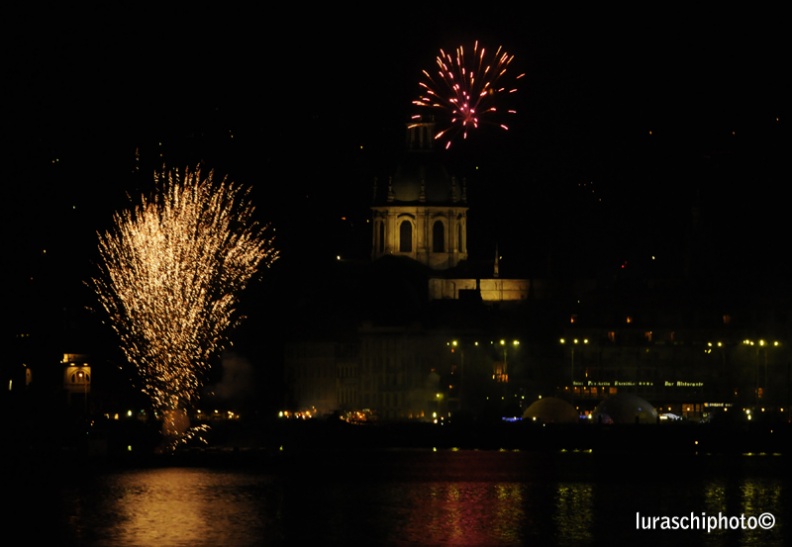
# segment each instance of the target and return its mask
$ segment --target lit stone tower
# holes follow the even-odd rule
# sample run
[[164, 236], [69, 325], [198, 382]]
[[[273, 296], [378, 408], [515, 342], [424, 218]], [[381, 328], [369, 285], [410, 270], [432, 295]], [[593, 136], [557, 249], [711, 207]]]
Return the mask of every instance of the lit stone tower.
[[434, 151], [434, 124], [430, 122], [408, 123], [407, 132], [407, 153], [388, 179], [375, 181], [372, 211], [372, 260], [388, 255], [406, 256], [422, 263], [434, 270], [444, 270], [455, 267], [459, 262], [467, 259], [467, 201], [465, 180], [459, 181], [448, 173]]

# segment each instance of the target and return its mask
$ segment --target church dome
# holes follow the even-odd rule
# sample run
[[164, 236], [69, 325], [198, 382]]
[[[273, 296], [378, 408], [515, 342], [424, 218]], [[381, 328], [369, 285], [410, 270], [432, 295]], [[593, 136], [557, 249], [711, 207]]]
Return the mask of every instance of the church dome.
[[459, 203], [461, 196], [461, 190], [455, 178], [449, 175], [444, 165], [420, 154], [413, 154], [404, 159], [397, 168], [391, 180], [392, 202], [417, 202], [433, 204]]
[[388, 255], [397, 255], [415, 260], [434, 270], [449, 270], [467, 259], [467, 199], [465, 182], [459, 183], [455, 177], [450, 175], [434, 150], [433, 123], [413, 122], [407, 126], [407, 151], [387, 177], [375, 179], [372, 206], [372, 259], [378, 259]]
[[377, 181], [374, 192], [374, 205], [410, 205], [414, 204], [431, 205], [461, 205], [466, 203], [466, 189], [464, 181], [460, 181], [449, 173], [446, 167], [439, 159], [434, 148], [433, 131], [433, 123], [414, 123], [408, 125], [407, 140], [408, 149], [395, 168], [384, 180]]

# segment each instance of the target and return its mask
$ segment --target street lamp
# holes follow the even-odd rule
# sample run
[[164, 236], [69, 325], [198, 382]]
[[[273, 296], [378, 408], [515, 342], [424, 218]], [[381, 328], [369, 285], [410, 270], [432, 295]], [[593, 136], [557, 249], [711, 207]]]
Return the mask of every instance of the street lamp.
[[575, 358], [575, 350], [577, 345], [585, 345], [589, 342], [587, 338], [580, 339], [576, 338], [567, 341], [565, 338], [561, 338], [559, 342], [563, 345], [570, 344], [570, 396], [574, 405], [574, 380]]
[[713, 355], [713, 350], [718, 349], [716, 354], [720, 354], [721, 366], [708, 371], [707, 377], [707, 381], [711, 381], [714, 378], [713, 384], [717, 386], [717, 392], [719, 397], [724, 397], [728, 399], [733, 399], [734, 395], [733, 376], [729, 371], [727, 364], [725, 344], [721, 341], [711, 342], [710, 340], [705, 351], [709, 355]]
[[[767, 387], [768, 378], [767, 374], [768, 364], [768, 348], [772, 346], [776, 348], [781, 345], [779, 341], [775, 341], [769, 342], [763, 339], [757, 341], [751, 340], [744, 340], [743, 344], [752, 346], [756, 346], [755, 388], [755, 404], [758, 406], [760, 398], [764, 398], [764, 392]], [[760, 385], [760, 351], [764, 356], [764, 378]]]
[[86, 372], [81, 368], [77, 374], [79, 384], [82, 384], [83, 388], [84, 413], [87, 417], [87, 406], [88, 408], [87, 399], [87, 394], [88, 378]]
[[[497, 375], [496, 379], [500, 382], [508, 382], [508, 347], [506, 339], [502, 339], [498, 342], [502, 348], [503, 352], [503, 366], [501, 371]], [[510, 343], [515, 349], [519, 347], [521, 341], [515, 339]]]
[[459, 351], [458, 364], [458, 370], [456, 364], [452, 361], [450, 369], [451, 383], [448, 387], [450, 400], [456, 399], [456, 410], [460, 410], [464, 409], [463, 401], [464, 377], [464, 360], [465, 356], [463, 347], [458, 340], [454, 339], [446, 344], [450, 347], [450, 352], [453, 354]]

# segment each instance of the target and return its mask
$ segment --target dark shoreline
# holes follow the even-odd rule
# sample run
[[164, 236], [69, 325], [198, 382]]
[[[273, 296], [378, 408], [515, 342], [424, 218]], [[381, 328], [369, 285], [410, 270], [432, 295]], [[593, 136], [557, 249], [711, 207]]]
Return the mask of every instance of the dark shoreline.
[[278, 444], [300, 449], [377, 448], [418, 448], [500, 450], [520, 450], [550, 452], [591, 450], [603, 452], [687, 454], [708, 453], [788, 453], [787, 441], [792, 433], [792, 425], [787, 423], [723, 425], [689, 423], [675, 424], [625, 424], [621, 425], [565, 424], [538, 424], [523, 422], [512, 423], [448, 425], [444, 426], [429, 424], [389, 424], [355, 425], [323, 423], [290, 424], [281, 428], [273, 438], [280, 439]]
[[220, 466], [233, 467], [263, 467], [280, 464], [292, 458], [310, 458], [330, 455], [401, 450], [439, 450], [523, 451], [549, 455], [570, 452], [587, 452], [606, 455], [631, 455], [667, 458], [702, 455], [738, 455], [743, 454], [784, 456], [790, 452], [786, 445], [792, 430], [790, 423], [717, 425], [696, 423], [613, 425], [590, 424], [478, 423], [440, 426], [422, 423], [386, 423], [355, 425], [339, 422], [314, 420], [298, 422], [276, 422], [263, 425], [217, 424], [208, 443], [166, 451], [160, 449], [152, 435], [131, 437], [128, 430], [106, 430], [103, 435], [60, 445], [11, 443], [5, 446], [4, 460], [21, 467], [45, 467], [51, 464], [100, 467]]

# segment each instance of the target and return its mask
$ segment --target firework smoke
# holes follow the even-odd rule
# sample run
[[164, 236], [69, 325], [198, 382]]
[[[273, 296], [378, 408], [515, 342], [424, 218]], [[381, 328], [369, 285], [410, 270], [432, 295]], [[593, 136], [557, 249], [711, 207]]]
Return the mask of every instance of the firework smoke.
[[109, 316], [126, 358], [137, 372], [142, 392], [149, 397], [154, 410], [162, 415], [193, 406], [199, 395], [212, 361], [227, 345], [229, 333], [242, 319], [238, 312], [238, 296], [263, 267], [267, 267], [278, 258], [268, 226], [256, 222], [248, 191], [226, 179], [216, 181], [212, 172], [204, 176], [199, 169], [179, 171], [173, 170], [155, 174], [155, 192], [127, 210], [115, 213], [111, 230], [99, 236], [99, 273], [90, 281], [100, 303]]
[[[483, 123], [493, 124], [505, 130], [509, 130], [501, 114], [516, 114], [514, 110], [498, 104], [502, 96], [512, 94], [517, 90], [511, 80], [508, 68], [515, 57], [498, 47], [492, 58], [488, 56], [485, 48], [474, 42], [471, 55], [467, 55], [464, 46], [457, 47], [454, 54], [448, 53], [441, 49], [436, 59], [436, 70], [433, 74], [426, 70], [422, 71], [424, 79], [418, 83], [421, 88], [420, 97], [412, 102], [421, 109], [431, 109], [446, 121], [448, 126], [436, 134], [435, 138], [446, 141], [445, 147], [450, 148], [454, 136], [461, 134], [463, 139], [467, 139], [468, 131], [479, 127]], [[518, 74], [513, 80], [521, 79], [525, 74]], [[419, 120], [421, 116], [416, 114], [413, 119]]]

